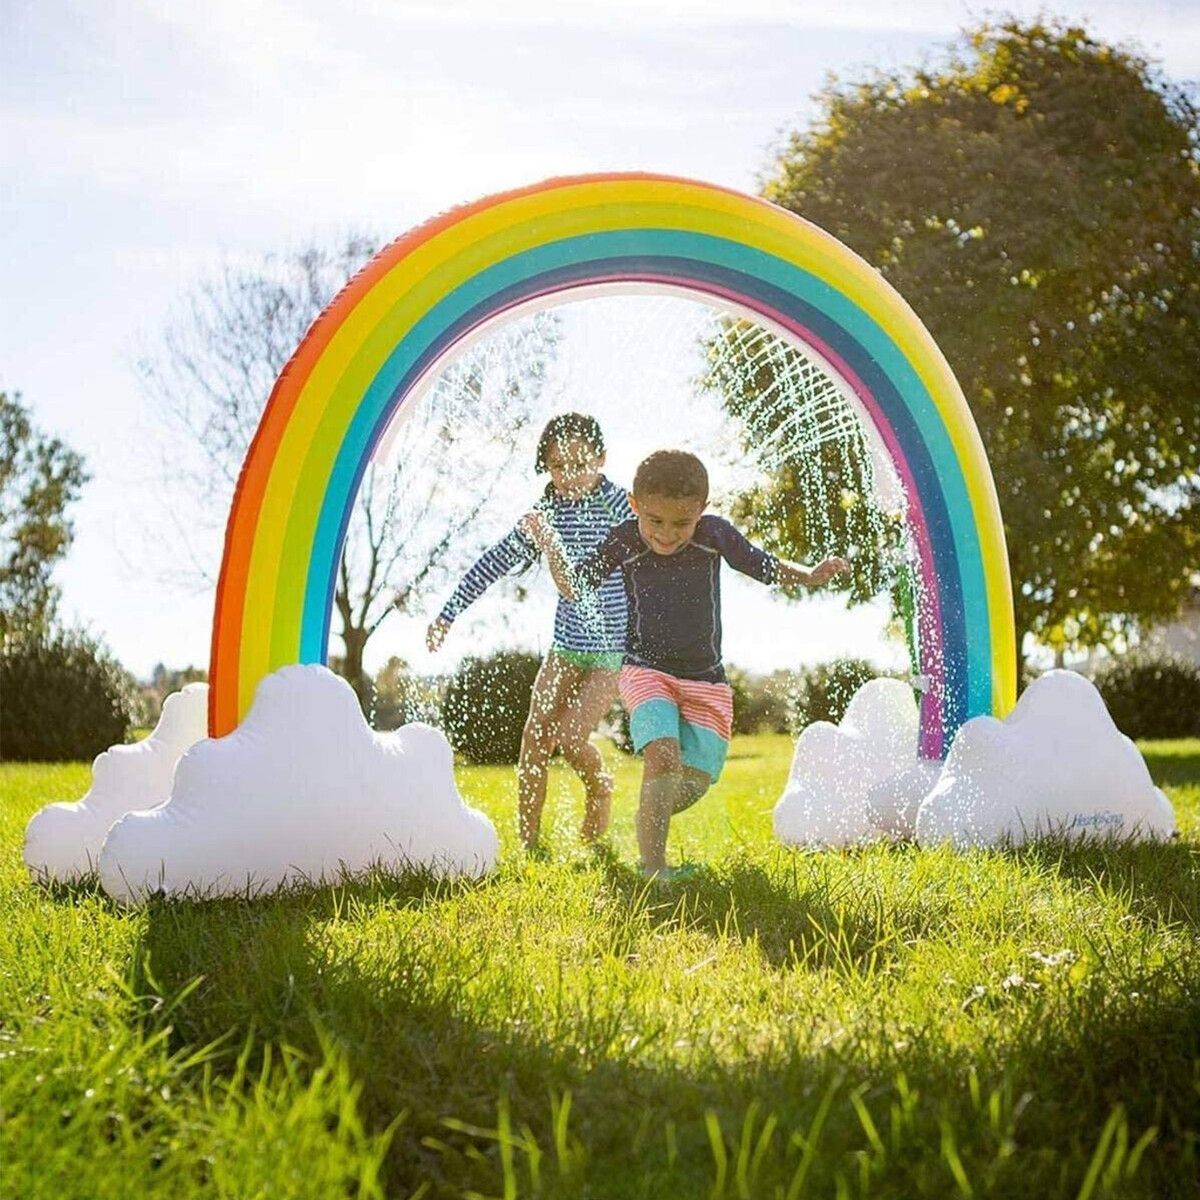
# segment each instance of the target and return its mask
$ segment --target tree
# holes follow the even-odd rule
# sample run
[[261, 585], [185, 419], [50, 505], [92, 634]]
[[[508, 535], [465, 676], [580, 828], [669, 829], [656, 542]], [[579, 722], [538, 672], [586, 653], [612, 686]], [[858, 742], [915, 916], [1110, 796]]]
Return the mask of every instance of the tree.
[[[355, 688], [365, 711], [370, 711], [372, 684], [362, 661], [369, 640], [395, 610], [410, 610], [442, 576], [442, 563], [451, 544], [475, 541], [472, 525], [510, 462], [532, 412], [556, 338], [556, 320], [544, 312], [500, 331], [449, 365], [419, 404], [411, 400], [403, 432], [404, 454], [394, 466], [371, 465], [360, 489], [339, 568], [333, 605], [344, 652], [330, 660]], [[167, 320], [160, 344], [137, 363], [140, 378], [163, 419], [171, 443], [163, 468], [163, 495], [192, 560], [183, 580], [214, 582], [218, 543], [240, 469], [271, 388], [309, 327], [347, 279], [377, 250], [374, 239], [354, 234], [334, 248], [313, 245], [251, 263], [230, 265], [195, 285]]]
[[434, 678], [425, 678], [413, 675], [407, 662], [391, 655], [376, 674], [374, 682], [374, 710], [371, 718], [376, 729], [391, 730], [413, 721], [422, 721], [435, 725], [440, 723], [441, 694], [445, 684]]
[[[948, 357], [974, 413], [995, 475], [1013, 572], [1018, 629], [1057, 649], [1111, 644], [1138, 624], [1168, 619], [1179, 610], [1200, 543], [1200, 406], [1195, 379], [1200, 353], [1200, 159], [1196, 104], [1186, 91], [1164, 79], [1134, 50], [1104, 45], [1079, 28], [1061, 23], [1007, 21], [970, 32], [939, 68], [877, 74], [852, 86], [829, 85], [818, 124], [787, 139], [764, 193], [823, 227], [872, 262], [912, 305]], [[780, 488], [772, 498], [786, 513], [789, 499]]]
[[0, 637], [20, 626], [38, 634], [46, 631], [53, 617], [60, 591], [51, 579], [54, 567], [66, 554], [73, 540], [73, 526], [66, 513], [89, 478], [82, 457], [59, 439], [46, 436], [33, 426], [28, 408], [21, 403], [20, 394], [10, 396], [0, 390]]
[[786, 556], [810, 562], [837, 555], [850, 561], [849, 592], [851, 602], [863, 602], [898, 584], [897, 567], [904, 562], [904, 529], [900, 507], [884, 503], [876, 476], [877, 468], [857, 413], [825, 372], [798, 348], [772, 332], [743, 319], [725, 319], [718, 334], [707, 342], [708, 370], [700, 385], [718, 396], [741, 425], [743, 449], [759, 466], [763, 480], [738, 496], [733, 514], [751, 535]]
[[208, 681], [207, 669], [190, 664], [181, 668], [171, 668], [159, 661], [153, 667], [149, 680], [141, 685], [140, 691], [144, 709], [144, 721], [150, 728], [157, 724], [166, 698], [191, 683]]

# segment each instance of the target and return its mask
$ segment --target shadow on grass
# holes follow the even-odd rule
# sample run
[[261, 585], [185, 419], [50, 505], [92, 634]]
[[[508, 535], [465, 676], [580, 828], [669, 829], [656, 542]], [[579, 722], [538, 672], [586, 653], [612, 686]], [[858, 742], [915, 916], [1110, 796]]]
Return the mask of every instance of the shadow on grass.
[[[228, 1071], [240, 1046], [287, 1043], [319, 1063], [333, 1045], [345, 1057], [360, 1088], [359, 1112], [368, 1130], [381, 1131], [406, 1112], [389, 1152], [389, 1195], [408, 1196], [425, 1183], [431, 1196], [509, 1193], [503, 1172], [521, 1175], [534, 1142], [545, 1155], [542, 1195], [589, 1195], [603, 1200], [716, 1194], [715, 1178], [733, 1185], [734, 1161], [757, 1164], [745, 1195], [784, 1195], [810, 1137], [815, 1150], [807, 1194], [833, 1194], [837, 1174], [857, 1183], [874, 1169], [879, 1195], [956, 1195], [952, 1165], [938, 1160], [951, 1122], [954, 1160], [984, 1195], [1076, 1196], [1113, 1105], [1124, 1104], [1132, 1141], [1151, 1124], [1158, 1128], [1131, 1196], [1191, 1196], [1198, 1148], [1193, 1065], [1200, 1057], [1200, 987], [1192, 975], [1136, 996], [1110, 994], [1106, 981], [1086, 982], [1076, 1004], [1014, 1009], [1018, 1029], [1002, 1051], [966, 1048], [934, 1031], [880, 1044], [871, 1036], [729, 1064], [702, 1052], [687, 1066], [636, 1049], [622, 1030], [629, 1015], [621, 1005], [595, 1023], [580, 1008], [531, 1003], [530, 990], [475, 960], [451, 938], [432, 941], [406, 936], [402, 913], [454, 897], [398, 882], [389, 892], [317, 893], [241, 903], [151, 905], [144, 943], [148, 968], [138, 983], [164, 996], [178, 995], [199, 975], [204, 982], [167, 1010], [180, 1044], [200, 1045], [228, 1036]], [[679, 887], [676, 906], [686, 900], [691, 920], [726, 930], [739, 905], [779, 904], [779, 888], [750, 864]], [[641, 883], [629, 870], [609, 867], [605, 886], [632, 905], [640, 903]], [[554, 1184], [554, 1146], [566, 1149], [561, 1186]], [[756, 1148], [768, 1115], [778, 1130], [759, 1155]], [[502, 1096], [515, 1132], [503, 1133], [496, 1109]], [[569, 1093], [574, 1103], [566, 1121], [559, 1100]], [[728, 1163], [713, 1150], [714, 1127]], [[870, 1129], [863, 1121], [863, 1106], [875, 1113]], [[824, 1104], [824, 1129], [811, 1133]], [[567, 950], [558, 970], [573, 970]]]
[[104, 890], [96, 874], [89, 874], [72, 881], [64, 882], [56, 879], [48, 882], [33, 880], [33, 884], [49, 899], [57, 904], [73, 906], [85, 901], [97, 903], [108, 911], [121, 912], [121, 908]]
[[898, 907], [880, 891], [856, 889], [834, 881], [823, 856], [788, 856], [777, 861], [783, 869], [774, 872], [750, 859], [727, 859], [715, 866], [701, 866], [687, 880], [660, 885], [648, 884], [637, 869], [612, 857], [603, 862], [606, 887], [630, 909], [644, 904], [655, 924], [697, 928], [712, 934], [755, 943], [766, 961], [776, 969], [832, 970], [869, 977], [899, 956], [905, 941], [933, 929], [943, 914], [946, 906], [924, 904]]
[[[285, 905], [304, 912], [314, 919], [337, 916], [349, 907], [385, 904], [416, 907], [435, 903], [469, 889], [483, 889], [494, 883], [494, 874], [480, 879], [448, 879], [425, 867], [401, 872], [373, 868], [346, 878], [330, 881], [299, 878], [272, 890], [261, 887], [248, 887], [243, 894], [222, 896], [188, 892], [167, 900], [160, 892], [146, 900], [147, 908], [179, 917], [198, 908], [212, 908], [234, 920], [236, 914], [248, 914], [257, 909]], [[109, 911], [123, 913], [132, 909], [114, 899], [104, 889], [97, 874], [90, 873], [72, 881], [32, 882], [47, 898], [57, 904], [73, 906], [85, 900], [99, 903]]]
[[1102, 889], [1118, 894], [1140, 919], [1153, 923], [1180, 923], [1200, 929], [1200, 846], [1178, 838], [1165, 842], [1120, 840], [1046, 838], [1000, 852], [1019, 863], [1034, 863], [1090, 889]]
[[1158, 787], [1177, 787], [1200, 786], [1200, 740], [1190, 740], [1186, 742], [1151, 742], [1138, 744], [1155, 783]]

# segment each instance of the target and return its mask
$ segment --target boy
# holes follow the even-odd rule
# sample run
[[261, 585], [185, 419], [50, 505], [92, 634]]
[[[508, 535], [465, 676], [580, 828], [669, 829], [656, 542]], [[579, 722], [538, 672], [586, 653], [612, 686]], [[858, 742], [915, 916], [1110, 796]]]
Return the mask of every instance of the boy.
[[722, 666], [719, 573], [722, 558], [735, 569], [768, 584], [819, 586], [849, 568], [842, 559], [829, 558], [810, 571], [757, 549], [725, 519], [704, 513], [708, 498], [708, 473], [699, 458], [684, 451], [662, 450], [651, 455], [637, 468], [630, 502], [636, 517], [612, 528], [604, 541], [572, 570], [539, 513], [529, 514], [522, 526], [545, 553], [557, 587], [569, 599], [590, 595], [611, 572], [622, 571], [628, 610], [627, 641], [618, 687], [629, 716], [633, 747], [644, 754], [643, 780], [636, 825], [643, 872], [650, 878], [672, 878], [664, 860], [670, 817], [694, 804], [721, 774], [731, 734], [732, 694]]

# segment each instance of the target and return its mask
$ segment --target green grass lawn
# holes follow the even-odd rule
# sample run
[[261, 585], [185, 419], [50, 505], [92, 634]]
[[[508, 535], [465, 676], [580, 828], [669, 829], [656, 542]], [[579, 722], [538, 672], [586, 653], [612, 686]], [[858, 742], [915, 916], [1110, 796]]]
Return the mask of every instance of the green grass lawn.
[[92, 887], [50, 892], [29, 884], [19, 858], [24, 821], [44, 800], [82, 795], [89, 768], [0, 766], [0, 1196], [27, 1198], [531, 1197], [1163, 1197], [1200, 1196], [1200, 742], [1146, 744], [1151, 769], [1175, 802], [1184, 836], [1167, 846], [1036, 847], [965, 855], [887, 846], [851, 853], [797, 854], [773, 844], [769, 819], [791, 756], [786, 738], [738, 738], [721, 785], [674, 825], [672, 856], [705, 860], [711, 869], [686, 883], [648, 893], [632, 870], [637, 763], [620, 758], [613, 857], [575, 848], [582, 792], [563, 771], [552, 782], [550, 856], [534, 861], [516, 852], [512, 769], [462, 769], [461, 791], [495, 818], [505, 840], [501, 870], [474, 886], [395, 877], [249, 902], [160, 904], [123, 914]]

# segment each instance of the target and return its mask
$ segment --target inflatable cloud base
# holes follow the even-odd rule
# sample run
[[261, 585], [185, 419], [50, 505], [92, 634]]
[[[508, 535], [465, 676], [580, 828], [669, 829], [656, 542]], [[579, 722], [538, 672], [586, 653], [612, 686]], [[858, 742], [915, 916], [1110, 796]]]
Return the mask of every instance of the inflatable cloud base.
[[1139, 839], [1164, 839], [1175, 834], [1174, 811], [1168, 799], [1152, 782], [1147, 765], [1134, 743], [1118, 731], [1098, 691], [1088, 679], [1070, 671], [1052, 671], [1040, 677], [1024, 692], [1013, 712], [1004, 721], [982, 716], [962, 725], [935, 786], [922, 802], [917, 817], [917, 839], [923, 846], [946, 841], [960, 849], [1022, 843], [1040, 837]]
[[489, 818], [464, 804], [454, 782], [452, 749], [438, 729], [415, 723], [389, 734], [371, 731], [347, 682], [320, 665], [288, 666], [265, 678], [244, 721], [228, 736], [198, 742], [179, 760], [169, 800], [151, 811], [129, 813], [112, 825], [99, 856], [99, 875], [105, 890], [122, 902], [136, 902], [154, 894], [208, 898], [257, 894], [285, 886], [345, 879], [376, 868], [394, 871], [420, 867], [442, 876], [480, 876], [495, 867], [500, 843]]
[[23, 858], [32, 875], [41, 882], [74, 882], [96, 871], [104, 840], [112, 823], [129, 812], [150, 809], [164, 802], [170, 795], [176, 765], [185, 751], [205, 736], [207, 726], [208, 684], [194, 683], [166, 698], [157, 727], [145, 740], [134, 744], [114, 746], [95, 758], [90, 789], [77, 803], [51, 803], [37, 812], [26, 827]]
[[247, 718], [226, 738], [206, 739], [207, 685], [193, 684], [168, 699], [154, 734], [138, 745], [115, 747], [96, 758], [91, 789], [78, 804], [50, 804], [32, 817], [26, 832], [24, 858], [36, 880], [70, 882], [96, 871], [106, 892], [123, 903], [137, 903], [153, 895], [199, 898], [256, 895], [283, 887], [347, 880], [378, 868], [390, 872], [421, 868], [439, 877], [479, 876], [495, 868], [500, 846], [491, 820], [464, 803], [454, 782], [452, 750], [440, 730], [417, 723], [391, 733], [375, 733], [366, 723], [350, 685], [322, 666], [289, 666], [263, 679]]
[[919, 759], [917, 706], [911, 688], [897, 680], [872, 679], [857, 692], [839, 726], [819, 722], [801, 731], [786, 788], [773, 813], [776, 836], [787, 844], [814, 847], [841, 847], [883, 837], [914, 838], [923, 846], [947, 842], [960, 849], [1017, 845], [1037, 837], [1159, 839], [1174, 835], [1174, 812], [1166, 796], [1154, 786], [1137, 746], [1117, 730], [1096, 688], [1073, 671], [1050, 671], [1031, 684], [1006, 720], [979, 716], [960, 727], [944, 764]]
[[912, 687], [895, 679], [870, 680], [855, 693], [839, 725], [819, 721], [805, 728], [798, 737], [787, 786], [773, 813], [775, 835], [786, 844], [815, 847], [843, 847], [883, 837], [904, 838], [913, 836], [917, 804], [934, 783], [940, 763], [932, 766], [918, 758], [919, 714]]

